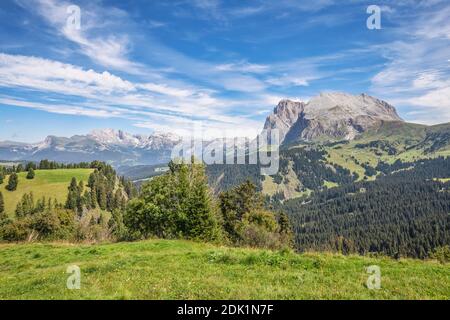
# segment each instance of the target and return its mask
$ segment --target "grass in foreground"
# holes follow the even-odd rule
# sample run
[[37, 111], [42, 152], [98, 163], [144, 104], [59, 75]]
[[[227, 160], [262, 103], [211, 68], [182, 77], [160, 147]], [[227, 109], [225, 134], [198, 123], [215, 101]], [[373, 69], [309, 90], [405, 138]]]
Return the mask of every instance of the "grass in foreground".
[[[0, 299], [450, 299], [450, 267], [433, 261], [403, 260], [397, 261], [387, 258], [373, 258], [314, 253], [301, 255], [260, 250], [228, 248], [185, 241], [152, 240], [143, 242], [93, 245], [39, 244], [16, 244], [0, 245]], [[368, 290], [365, 284], [369, 275], [365, 269], [372, 264], [381, 267], [382, 281], [380, 290]], [[78, 265], [81, 269], [81, 290], [67, 290], [66, 283], [68, 276], [65, 271], [69, 265]]]
[[55, 199], [59, 202], [64, 203], [67, 197], [68, 189], [72, 177], [75, 177], [79, 181], [81, 180], [87, 183], [89, 176], [93, 171], [93, 169], [58, 169], [54, 170], [35, 170], [35, 178], [31, 180], [26, 179], [27, 172], [22, 172], [18, 174], [19, 178], [19, 183], [16, 191], [9, 191], [5, 189], [8, 181], [8, 176], [4, 179], [4, 183], [0, 187], [4, 197], [5, 203], [5, 212], [10, 215], [14, 214], [17, 204], [25, 193], [33, 192], [34, 199], [37, 200], [43, 197]]

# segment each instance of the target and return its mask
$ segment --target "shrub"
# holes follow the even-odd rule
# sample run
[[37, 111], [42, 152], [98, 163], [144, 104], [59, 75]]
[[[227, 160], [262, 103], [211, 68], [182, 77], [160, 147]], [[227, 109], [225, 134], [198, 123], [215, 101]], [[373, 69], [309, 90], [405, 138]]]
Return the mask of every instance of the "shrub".
[[10, 220], [3, 224], [0, 229], [0, 239], [11, 242], [25, 241], [31, 233], [31, 231], [29, 227], [29, 223], [28, 219], [22, 219], [18, 220]]
[[432, 258], [437, 260], [441, 263], [446, 263], [450, 262], [450, 246], [446, 246], [435, 248], [435, 249], [430, 256]]

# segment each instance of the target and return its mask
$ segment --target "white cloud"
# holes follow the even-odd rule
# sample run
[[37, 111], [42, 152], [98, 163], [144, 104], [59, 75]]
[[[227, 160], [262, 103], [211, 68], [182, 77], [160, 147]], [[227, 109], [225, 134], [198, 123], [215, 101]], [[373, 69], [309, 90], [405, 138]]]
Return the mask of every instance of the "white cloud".
[[[202, 122], [211, 132], [215, 129], [231, 129], [242, 134], [252, 134], [262, 128], [262, 123], [241, 116], [227, 115], [227, 112], [246, 103], [251, 108], [264, 106], [265, 100], [248, 101], [221, 99], [216, 98], [213, 91], [191, 86], [174, 86], [164, 83], [133, 82], [125, 80], [113, 74], [107, 72], [99, 73], [92, 70], [86, 70], [80, 67], [46, 59], [17, 55], [11, 55], [0, 53], [0, 87], [15, 88], [21, 88], [27, 92], [27, 100], [6, 96], [0, 97], [0, 104], [36, 109], [54, 113], [86, 116], [93, 117], [116, 117], [135, 121], [137, 126], [151, 127], [157, 130], [164, 126], [168, 131], [179, 130], [189, 130], [192, 122]], [[29, 89], [47, 95], [52, 93], [57, 94], [55, 102], [50, 99], [43, 102], [29, 94]]]
[[[79, 46], [80, 52], [87, 56], [96, 63], [102, 66], [131, 73], [141, 74], [143, 66], [132, 61], [127, 57], [130, 49], [130, 42], [127, 35], [119, 35], [109, 34], [108, 30], [111, 26], [111, 21], [107, 21], [102, 15], [102, 10], [91, 5], [89, 8], [81, 7], [81, 27], [79, 30], [66, 22], [70, 16], [66, 9], [73, 4], [65, 1], [47, 0], [16, 0], [25, 9], [36, 12], [46, 20], [58, 33]], [[117, 9], [110, 9], [106, 11], [109, 17], [117, 20], [122, 18], [125, 14]], [[102, 32], [102, 36], [91, 35], [99, 28]]]
[[450, 21], [448, 17], [450, 13], [450, 5], [435, 7], [429, 7], [433, 5], [429, 3], [426, 9], [417, 10], [415, 18], [401, 24], [396, 31], [404, 40], [398, 41], [375, 47], [374, 50], [381, 51], [387, 60], [385, 67], [373, 77], [371, 91], [376, 95], [381, 95], [404, 110], [407, 121], [416, 121], [421, 123], [434, 124], [450, 121], [450, 67], [447, 61], [450, 56]]
[[256, 74], [269, 72], [270, 68], [268, 65], [254, 64], [243, 61], [240, 62], [223, 64], [219, 65], [218, 64], [215, 68], [220, 71], [229, 71], [247, 73], [256, 73]]

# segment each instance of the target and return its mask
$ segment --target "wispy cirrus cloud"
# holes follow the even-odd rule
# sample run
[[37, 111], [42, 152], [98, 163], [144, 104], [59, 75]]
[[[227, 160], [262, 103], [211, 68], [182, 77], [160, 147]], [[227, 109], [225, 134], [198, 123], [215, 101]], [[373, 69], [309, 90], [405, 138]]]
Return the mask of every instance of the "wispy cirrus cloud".
[[132, 61], [128, 56], [131, 45], [128, 35], [109, 32], [110, 28], [114, 30], [116, 25], [124, 23], [127, 17], [126, 13], [116, 8], [109, 8], [107, 11], [108, 18], [103, 17], [101, 9], [92, 4], [88, 7], [82, 9], [81, 14], [81, 27], [78, 29], [67, 23], [69, 16], [68, 9], [73, 3], [65, 1], [49, 0], [15, 0], [20, 6], [43, 17], [50, 26], [55, 29], [56, 33], [63, 36], [68, 40], [79, 46], [79, 51], [101, 66], [131, 73], [141, 73], [143, 66], [140, 64]]
[[[174, 87], [167, 84], [144, 82], [131, 82], [108, 72], [99, 73], [92, 70], [86, 70], [81, 67], [41, 58], [16, 55], [0, 54], [0, 87], [7, 88], [22, 88], [26, 95], [26, 99], [10, 96], [1, 96], [0, 104], [35, 109], [53, 113], [107, 118], [112, 117], [133, 120], [137, 126], [150, 128], [152, 123], [154, 129], [164, 126], [168, 129], [173, 128], [174, 118], [178, 124], [191, 125], [200, 122], [206, 127], [227, 128], [243, 134], [256, 134], [258, 130], [257, 122], [247, 118], [234, 115], [227, 115], [227, 111], [240, 105], [241, 101], [218, 99], [213, 96], [214, 91], [193, 87]], [[58, 99], [42, 102], [32, 100], [29, 93], [34, 91], [46, 94], [52, 93], [57, 95]], [[261, 105], [262, 100], [257, 101], [248, 101], [248, 105]], [[185, 132], [191, 128], [179, 127], [176, 130]]]
[[[450, 22], [448, 18], [450, 14], [450, 5], [440, 1], [435, 1], [421, 4], [425, 9], [410, 14], [415, 18], [403, 23], [395, 30], [404, 39], [374, 47], [374, 50], [382, 52], [387, 62], [384, 68], [372, 78], [372, 91], [376, 94], [384, 94], [393, 103], [405, 109], [406, 118], [411, 121], [432, 124], [450, 121]], [[401, 10], [398, 14], [404, 14]]]

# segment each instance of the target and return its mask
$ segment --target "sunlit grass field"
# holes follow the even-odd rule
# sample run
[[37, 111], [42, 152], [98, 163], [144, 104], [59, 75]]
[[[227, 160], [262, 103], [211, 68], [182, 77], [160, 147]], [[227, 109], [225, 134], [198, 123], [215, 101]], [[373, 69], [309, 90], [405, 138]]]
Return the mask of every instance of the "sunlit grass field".
[[59, 202], [65, 203], [68, 191], [68, 187], [73, 176], [79, 181], [81, 180], [87, 183], [89, 176], [93, 171], [93, 169], [57, 169], [55, 170], [35, 170], [35, 178], [31, 180], [26, 179], [27, 172], [22, 172], [18, 174], [19, 178], [19, 183], [16, 191], [9, 191], [5, 189], [8, 181], [8, 176], [4, 179], [4, 183], [0, 186], [0, 190], [3, 194], [5, 202], [5, 209], [8, 215], [12, 215], [14, 212], [17, 204], [25, 193], [33, 192], [34, 199], [37, 200], [43, 197], [55, 199]]
[[[372, 258], [357, 256], [346, 256], [323, 253], [296, 254], [291, 252], [274, 252], [262, 250], [229, 248], [185, 241], [151, 240], [141, 242], [93, 245], [45, 244], [0, 244], [0, 299], [450, 299], [450, 265], [433, 261], [403, 260], [396, 261], [389, 258]], [[374, 264], [381, 268], [381, 290], [369, 290], [366, 286], [368, 275], [366, 268]], [[78, 265], [81, 270], [81, 288], [77, 290], [67, 290], [66, 281], [69, 276], [66, 272], [69, 265]]]

